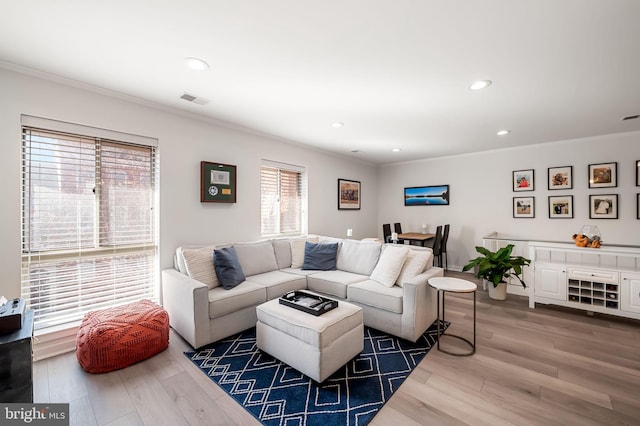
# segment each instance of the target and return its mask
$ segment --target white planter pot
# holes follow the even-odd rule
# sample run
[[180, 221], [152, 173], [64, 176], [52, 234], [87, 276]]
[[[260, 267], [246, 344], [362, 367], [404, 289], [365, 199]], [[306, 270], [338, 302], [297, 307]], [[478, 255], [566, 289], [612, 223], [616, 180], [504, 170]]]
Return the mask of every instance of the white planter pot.
[[489, 297], [494, 300], [506, 300], [507, 294], [507, 284], [503, 283], [499, 283], [495, 288], [493, 283], [487, 281], [487, 285], [488, 289]]

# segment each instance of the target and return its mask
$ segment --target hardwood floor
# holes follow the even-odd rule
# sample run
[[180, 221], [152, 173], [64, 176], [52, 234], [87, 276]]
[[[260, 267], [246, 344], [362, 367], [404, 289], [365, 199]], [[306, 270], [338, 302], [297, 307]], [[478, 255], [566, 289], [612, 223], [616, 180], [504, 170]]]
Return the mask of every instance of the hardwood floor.
[[[504, 302], [491, 301], [485, 291], [479, 291], [477, 306], [477, 352], [472, 357], [454, 357], [433, 349], [370, 423], [375, 426], [396, 425], [640, 425], [640, 322], [599, 315], [592, 317], [581, 311], [541, 306], [533, 310], [529, 309], [525, 298], [512, 295]], [[146, 361], [112, 373], [97, 375], [84, 373], [77, 363], [74, 352], [34, 363], [34, 402], [70, 402], [71, 425], [254, 425], [259, 423], [195, 367], [182, 353], [190, 347], [172, 330], [169, 349]], [[447, 319], [453, 323], [449, 331], [470, 338], [472, 334], [472, 298], [468, 295], [447, 294]], [[473, 280], [471, 275], [452, 272], [447, 275]], [[449, 339], [442, 342], [450, 347], [457, 341]]]

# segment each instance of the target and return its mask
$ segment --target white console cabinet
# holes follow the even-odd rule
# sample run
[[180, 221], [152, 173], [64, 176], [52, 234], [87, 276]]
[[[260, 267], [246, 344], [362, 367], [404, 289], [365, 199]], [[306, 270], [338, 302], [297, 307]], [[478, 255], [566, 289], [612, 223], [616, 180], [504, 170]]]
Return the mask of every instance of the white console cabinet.
[[597, 249], [576, 247], [572, 244], [547, 242], [529, 241], [528, 246], [534, 282], [529, 291], [529, 306], [534, 309], [536, 303], [553, 304], [631, 318], [640, 319], [640, 246], [603, 246]]

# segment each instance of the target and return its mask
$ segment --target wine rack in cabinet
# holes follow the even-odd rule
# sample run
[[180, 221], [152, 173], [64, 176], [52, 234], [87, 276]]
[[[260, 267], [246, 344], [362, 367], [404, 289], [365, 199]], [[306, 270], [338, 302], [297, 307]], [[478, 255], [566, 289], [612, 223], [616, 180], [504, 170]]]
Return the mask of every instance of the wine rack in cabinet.
[[568, 268], [567, 291], [568, 301], [587, 306], [579, 306], [582, 308], [588, 308], [588, 306], [599, 307], [618, 310], [620, 297], [618, 272], [614, 271], [598, 270], [593, 270], [581, 268]]

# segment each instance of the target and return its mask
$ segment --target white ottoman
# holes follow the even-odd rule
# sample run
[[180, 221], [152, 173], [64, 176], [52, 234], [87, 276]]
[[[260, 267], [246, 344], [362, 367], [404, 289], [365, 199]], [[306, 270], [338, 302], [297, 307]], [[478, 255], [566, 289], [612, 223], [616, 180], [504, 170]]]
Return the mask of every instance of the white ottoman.
[[318, 382], [322, 382], [333, 373], [363, 350], [364, 327], [362, 309], [355, 305], [340, 300], [338, 307], [319, 316], [315, 316], [281, 304], [275, 299], [259, 305], [256, 309], [257, 313], [256, 335], [258, 348], [298, 370]]

